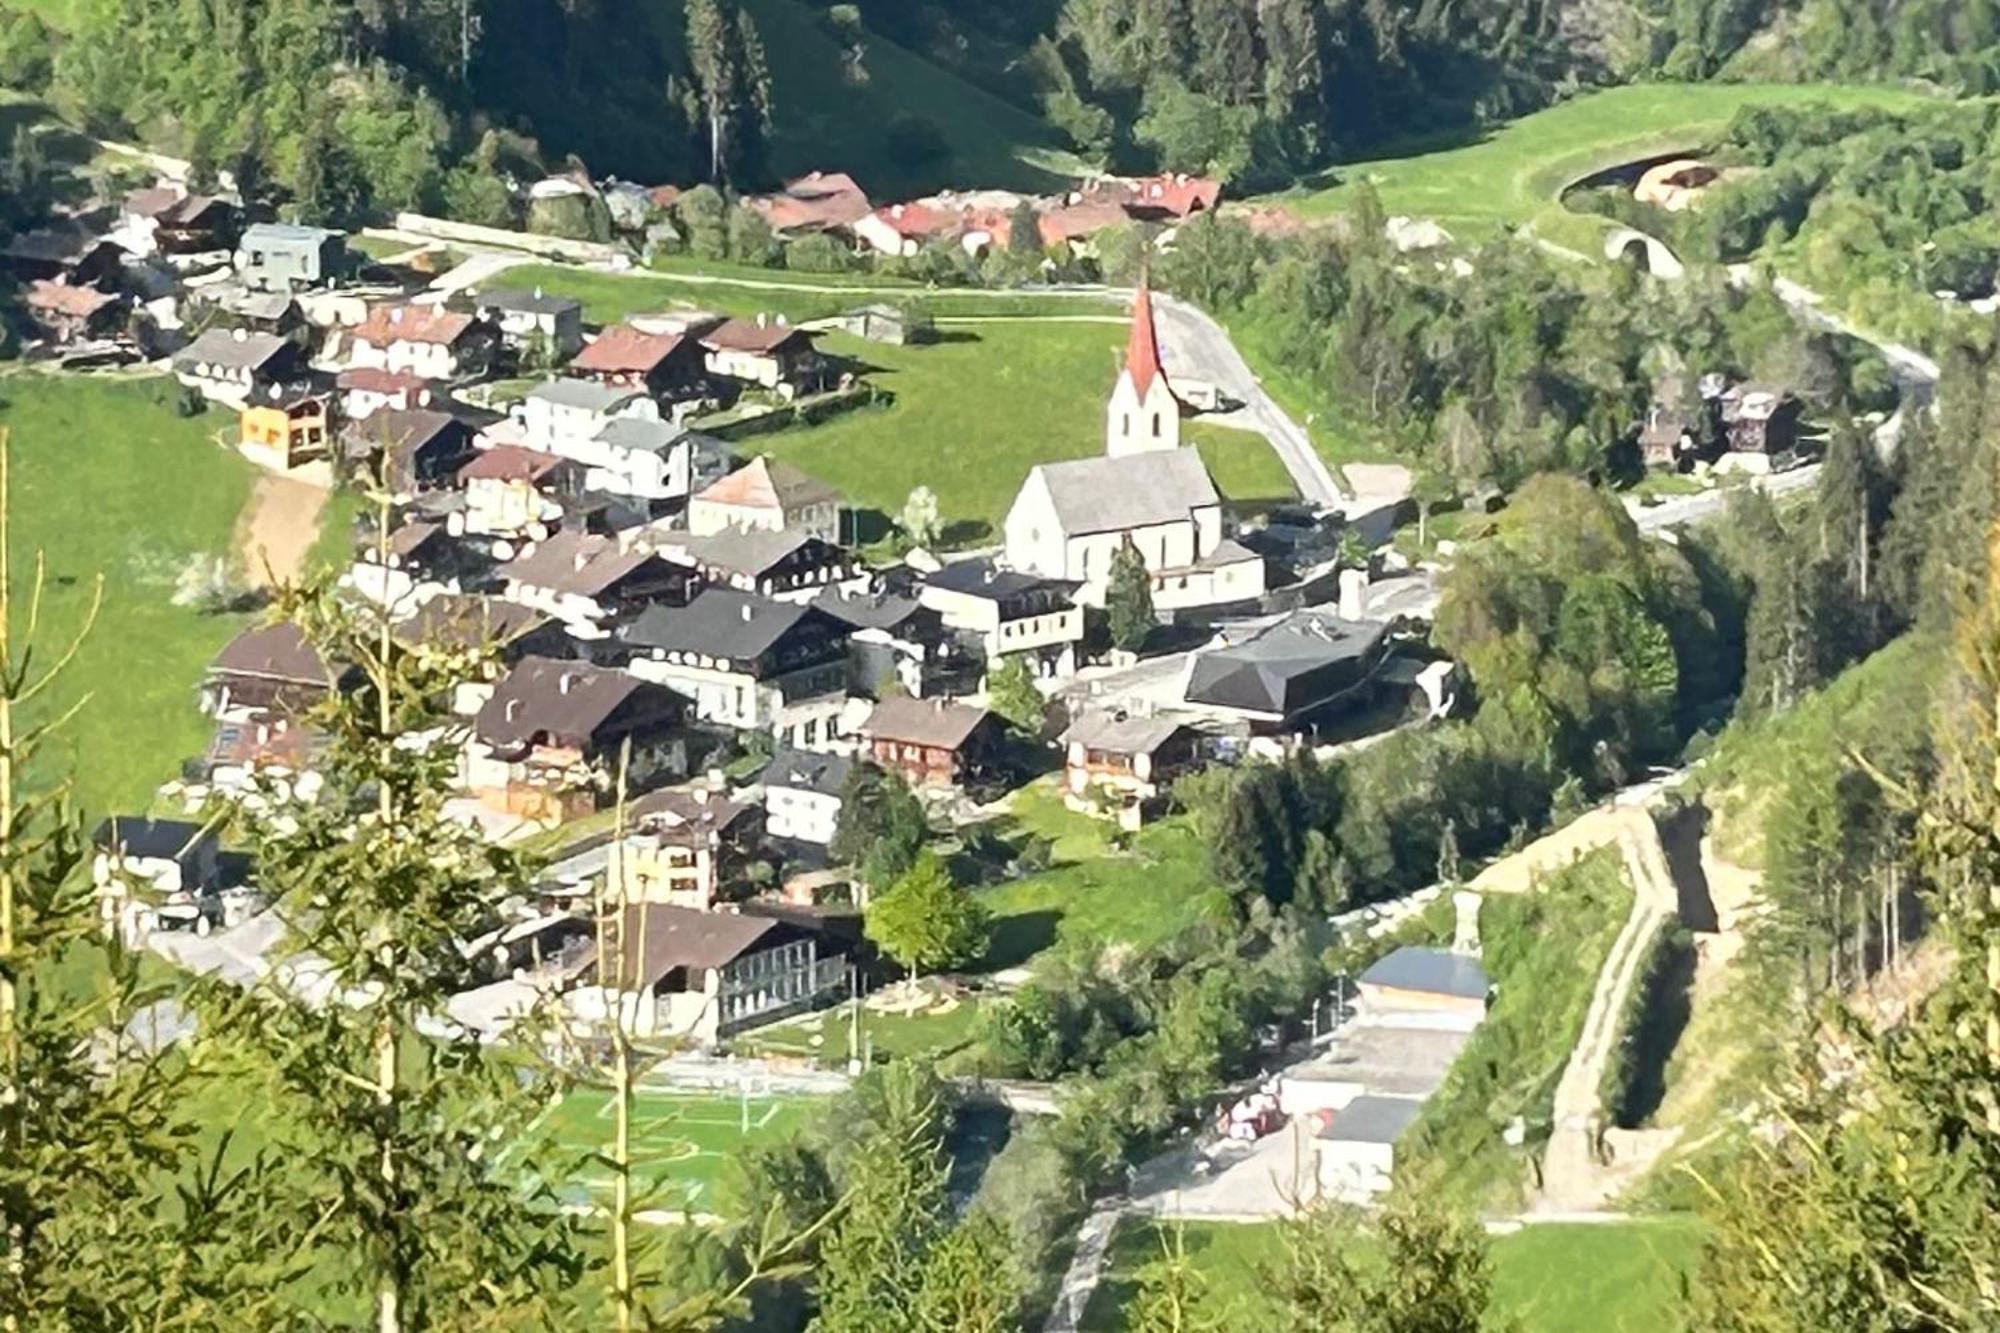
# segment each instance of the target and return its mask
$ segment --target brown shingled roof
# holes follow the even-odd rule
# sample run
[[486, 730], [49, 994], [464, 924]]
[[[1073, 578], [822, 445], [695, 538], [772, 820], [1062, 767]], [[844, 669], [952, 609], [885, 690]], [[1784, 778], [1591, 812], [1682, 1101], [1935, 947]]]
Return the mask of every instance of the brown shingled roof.
[[603, 374], [650, 373], [670, 358], [680, 346], [683, 337], [675, 333], [648, 333], [628, 324], [619, 324], [606, 329], [573, 359], [569, 368], [574, 371]]
[[985, 709], [963, 704], [904, 696], [891, 696], [879, 702], [859, 729], [864, 737], [956, 751], [991, 714]]
[[372, 307], [365, 319], [353, 329], [353, 339], [377, 346], [385, 346], [398, 341], [449, 346], [456, 342], [470, 330], [476, 321], [472, 315], [447, 309], [441, 306], [423, 306], [411, 304], [391, 304]]
[[697, 498], [705, 502], [750, 508], [787, 509], [814, 502], [840, 499], [838, 491], [786, 463], [760, 456], [701, 491]]

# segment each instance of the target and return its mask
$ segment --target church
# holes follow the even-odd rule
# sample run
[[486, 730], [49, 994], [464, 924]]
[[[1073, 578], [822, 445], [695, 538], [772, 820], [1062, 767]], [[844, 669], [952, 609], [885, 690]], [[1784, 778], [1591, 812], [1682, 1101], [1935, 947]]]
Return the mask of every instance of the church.
[[1137, 547], [1152, 577], [1154, 606], [1161, 612], [1253, 602], [1266, 590], [1263, 559], [1226, 536], [1221, 497], [1195, 449], [1181, 441], [1181, 406], [1162, 364], [1150, 290], [1141, 282], [1123, 361], [1106, 409], [1104, 455], [1037, 466], [1030, 471], [1007, 516], [1004, 533], [1006, 562], [1016, 570], [1079, 584], [1078, 601], [1102, 607], [1112, 558], [1128, 539]]

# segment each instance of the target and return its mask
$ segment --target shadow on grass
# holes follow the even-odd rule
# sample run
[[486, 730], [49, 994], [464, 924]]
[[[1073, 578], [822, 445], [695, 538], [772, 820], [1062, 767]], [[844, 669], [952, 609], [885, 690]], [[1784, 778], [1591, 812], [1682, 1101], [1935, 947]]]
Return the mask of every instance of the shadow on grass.
[[994, 922], [986, 953], [977, 970], [992, 971], [1019, 966], [1054, 944], [1063, 912], [1055, 909], [1039, 909], [999, 918]]

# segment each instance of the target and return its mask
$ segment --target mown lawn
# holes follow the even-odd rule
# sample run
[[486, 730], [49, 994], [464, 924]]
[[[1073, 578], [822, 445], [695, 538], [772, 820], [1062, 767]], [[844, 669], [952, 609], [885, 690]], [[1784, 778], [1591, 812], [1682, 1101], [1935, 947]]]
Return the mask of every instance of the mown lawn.
[[0, 426], [11, 430], [13, 587], [18, 598], [29, 591], [37, 549], [46, 559], [46, 592], [38, 656], [47, 661], [82, 626], [97, 578], [103, 578], [103, 602], [94, 628], [49, 704], [57, 708], [88, 699], [46, 754], [48, 773], [74, 772], [78, 799], [88, 817], [145, 808], [157, 784], [175, 775], [181, 760], [202, 750], [209, 734], [196, 705], [196, 688], [208, 661], [244, 621], [172, 604], [178, 578], [196, 557], [232, 556], [232, 536], [255, 470], [231, 449], [217, 448], [211, 435], [234, 424], [233, 418], [212, 411], [190, 419], [174, 415], [172, 381], [65, 377], [19, 372], [0, 379]]
[[1306, 215], [1323, 215], [1347, 207], [1357, 183], [1372, 182], [1387, 214], [1435, 218], [1464, 239], [1528, 224], [1546, 238], [1582, 248], [1602, 232], [1603, 220], [1567, 213], [1558, 202], [1558, 192], [1579, 178], [1622, 162], [1654, 154], [1703, 147], [1744, 106], [1822, 102], [1839, 107], [1911, 104], [1924, 95], [1890, 87], [1829, 84], [1778, 85], [1649, 83], [1591, 92], [1502, 126], [1471, 142], [1419, 144], [1334, 169], [1318, 187], [1276, 197]]
[[[864, 1006], [861, 1018], [861, 1047], [877, 1062], [913, 1056], [943, 1060], [971, 1046], [982, 1002], [977, 996], [961, 996], [951, 1009], [913, 1014], [872, 1012]], [[730, 1052], [740, 1055], [806, 1057], [830, 1066], [843, 1066], [854, 1054], [852, 1005], [843, 1004], [740, 1034], [729, 1042]]]
[[1113, 825], [1066, 810], [1051, 786], [1036, 785], [1014, 796], [1009, 832], [1050, 842], [1049, 869], [976, 891], [995, 918], [988, 967], [1016, 966], [1052, 944], [1065, 941], [1145, 947], [1163, 941], [1224, 908], [1223, 896], [1210, 875], [1206, 850], [1185, 817], [1171, 817], [1144, 828], [1124, 851], [1112, 846]]
[[1239, 504], [1297, 498], [1297, 489], [1283, 463], [1266, 438], [1260, 434], [1208, 422], [1188, 422], [1184, 427], [1184, 438], [1195, 445], [1224, 499]]
[[[1532, 1226], [1491, 1240], [1492, 1314], [1513, 1320], [1522, 1333], [1674, 1333], [1682, 1328], [1680, 1282], [1696, 1262], [1700, 1241], [1699, 1223], [1683, 1215], [1611, 1224], [1555, 1224]], [[1247, 1329], [1277, 1327], [1281, 1318], [1262, 1270], [1283, 1260], [1277, 1224], [1189, 1223], [1182, 1229], [1183, 1244], [1222, 1316], [1221, 1327]], [[1084, 1316], [1081, 1327], [1094, 1333], [1120, 1333], [1130, 1327], [1126, 1315], [1143, 1266], [1161, 1254], [1162, 1224], [1126, 1220], [1114, 1236], [1107, 1272]]]

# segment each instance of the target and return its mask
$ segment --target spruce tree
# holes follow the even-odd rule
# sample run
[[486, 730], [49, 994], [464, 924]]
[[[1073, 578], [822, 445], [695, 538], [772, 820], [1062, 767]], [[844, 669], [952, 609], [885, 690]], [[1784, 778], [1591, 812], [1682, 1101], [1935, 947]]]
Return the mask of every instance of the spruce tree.
[[1141, 650], [1158, 624], [1152, 600], [1151, 578], [1143, 557], [1128, 535], [1113, 556], [1106, 586], [1106, 612], [1112, 644], [1122, 651], [1135, 653]]

